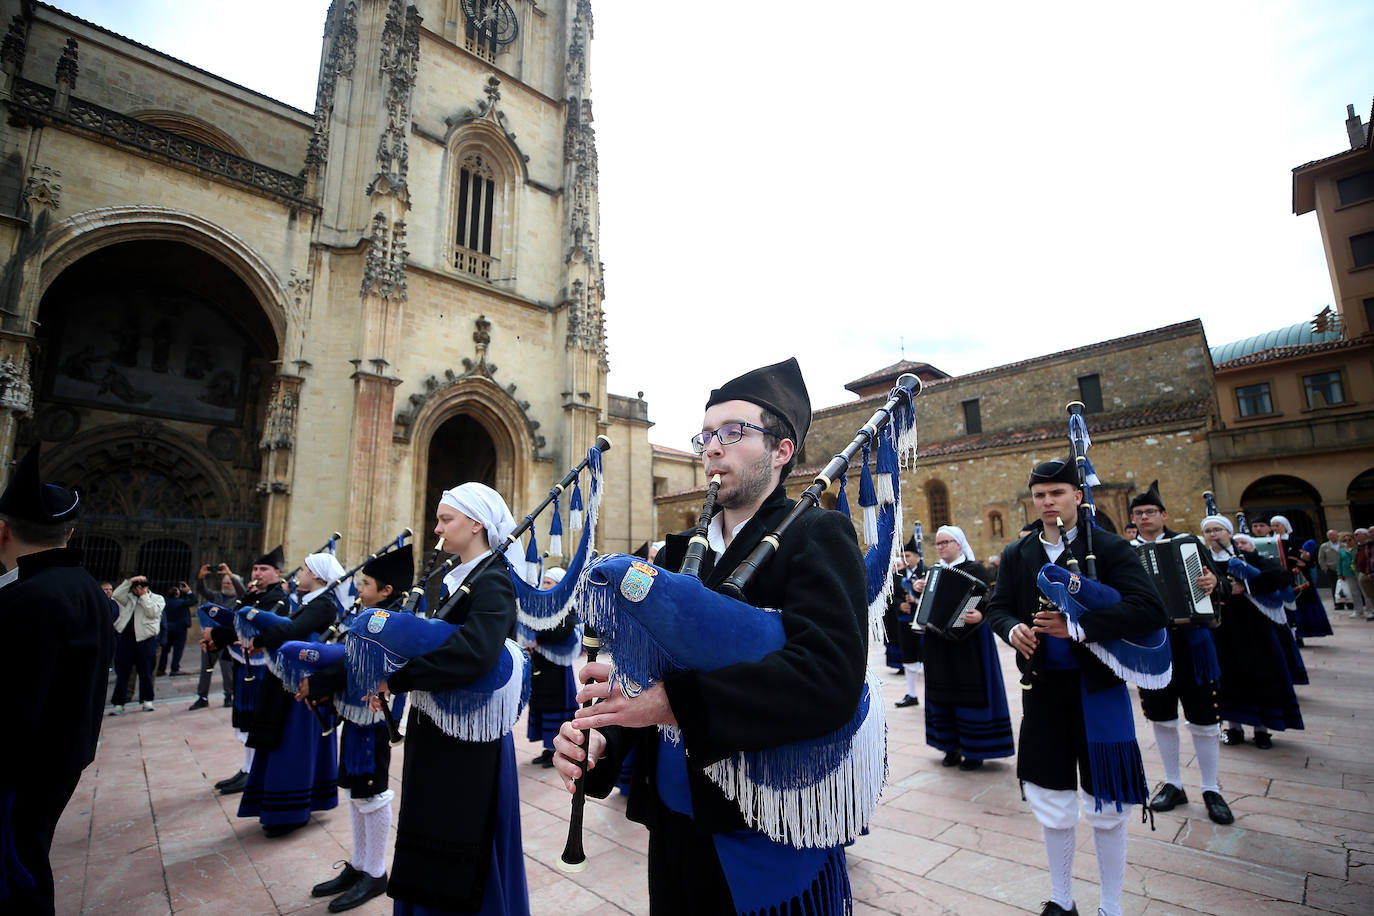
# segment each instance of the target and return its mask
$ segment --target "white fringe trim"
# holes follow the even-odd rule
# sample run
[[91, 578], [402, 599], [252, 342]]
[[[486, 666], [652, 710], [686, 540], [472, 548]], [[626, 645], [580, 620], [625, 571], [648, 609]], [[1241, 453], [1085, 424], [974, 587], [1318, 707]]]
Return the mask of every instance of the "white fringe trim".
[[[506, 639], [504, 649], [513, 660], [512, 677], [482, 702], [480, 706], [464, 713], [453, 713], [444, 710], [432, 692], [417, 690], [409, 692], [410, 701], [418, 709], [423, 712], [448, 736], [462, 740], [480, 742], [496, 740], [510, 732], [519, 718], [524, 706], [524, 685], [528, 678], [529, 656], [512, 640]], [[479, 696], [459, 688], [442, 694], [469, 694], [468, 701], [479, 701]]]
[[1155, 675], [1145, 674], [1131, 670], [1123, 665], [1109, 652], [1098, 643], [1084, 643], [1091, 652], [1117, 676], [1126, 682], [1142, 688], [1155, 690], [1162, 689], [1170, 683], [1172, 675], [1172, 662], [1162, 673]]
[[866, 828], [876, 808], [887, 775], [885, 714], [880, 680], [871, 669], [866, 673], [866, 688], [869, 700], [868, 714], [854, 736], [851, 751], [837, 769], [806, 788], [772, 789], [756, 784], [747, 771], [744, 755], [736, 755], [705, 768], [706, 776], [737, 804], [746, 822], [775, 841], [798, 847], [826, 848], [855, 840]]

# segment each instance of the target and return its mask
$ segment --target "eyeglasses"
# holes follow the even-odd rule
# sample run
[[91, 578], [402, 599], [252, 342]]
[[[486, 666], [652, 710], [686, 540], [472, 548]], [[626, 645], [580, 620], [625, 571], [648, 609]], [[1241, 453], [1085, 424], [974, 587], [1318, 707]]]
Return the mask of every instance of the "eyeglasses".
[[694, 453], [700, 455], [707, 449], [713, 436], [723, 446], [729, 445], [739, 442], [743, 437], [745, 428], [753, 429], [762, 433], [777, 436], [774, 432], [760, 426], [741, 421], [737, 421], [722, 425], [714, 430], [705, 430], [690, 439]]
[[1131, 514], [1135, 517], [1151, 517], [1160, 514], [1160, 510], [1156, 508], [1151, 507], [1149, 508], [1137, 508], [1132, 510]]
[[957, 545], [959, 542], [952, 540], [936, 540], [933, 544], [937, 547]]

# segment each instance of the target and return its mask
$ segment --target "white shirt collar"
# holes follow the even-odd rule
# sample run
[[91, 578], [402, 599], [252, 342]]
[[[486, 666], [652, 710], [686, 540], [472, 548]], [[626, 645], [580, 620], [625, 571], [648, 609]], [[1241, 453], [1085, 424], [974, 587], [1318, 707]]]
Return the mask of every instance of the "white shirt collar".
[[444, 577], [444, 582], [448, 589], [448, 594], [453, 595], [482, 560], [493, 552], [489, 548], [471, 561], [460, 564]]
[[322, 586], [308, 593], [300, 599], [300, 606], [303, 607], [324, 593], [327, 586]]
[[[718, 512], [713, 517], [708, 527], [707, 538], [709, 546], [717, 558], [723, 554], [727, 548], [724, 539], [723, 512]], [[735, 538], [750, 519], [745, 519], [733, 528], [731, 535], [731, 541]]]
[[13, 568], [0, 575], [0, 589], [13, 583], [18, 580], [19, 570], [17, 563]]

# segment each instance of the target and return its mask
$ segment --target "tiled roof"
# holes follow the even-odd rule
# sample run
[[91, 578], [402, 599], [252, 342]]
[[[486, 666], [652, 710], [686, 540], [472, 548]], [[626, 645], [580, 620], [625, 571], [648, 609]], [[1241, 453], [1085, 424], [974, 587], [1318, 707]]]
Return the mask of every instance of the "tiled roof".
[[691, 452], [657, 444], [651, 444], [653, 454], [661, 454], [667, 456], [686, 458], [695, 461], [700, 457]]
[[1216, 362], [1214, 367], [1216, 372], [1301, 356], [1356, 347], [1369, 346], [1374, 342], [1367, 338], [1363, 338], [1324, 340], [1315, 342], [1285, 346], [1276, 346], [1250, 353], [1222, 362]]
[[[989, 433], [936, 443], [919, 443], [917, 455], [918, 463], [920, 459], [973, 452], [989, 449], [1060, 439], [1067, 443], [1067, 423], [1059, 423], [1052, 426]], [[1212, 410], [1212, 399], [1208, 397], [1199, 399], [1137, 410], [1089, 416], [1090, 433], [1095, 434], [1182, 421], [1205, 419]]]
[[873, 383], [883, 381], [890, 382], [903, 373], [911, 373], [921, 375], [921, 369], [927, 370], [927, 374], [932, 374], [942, 377], [949, 377], [948, 374], [927, 363], [909, 360], [903, 360], [846, 383], [844, 387], [850, 390], [861, 388]]

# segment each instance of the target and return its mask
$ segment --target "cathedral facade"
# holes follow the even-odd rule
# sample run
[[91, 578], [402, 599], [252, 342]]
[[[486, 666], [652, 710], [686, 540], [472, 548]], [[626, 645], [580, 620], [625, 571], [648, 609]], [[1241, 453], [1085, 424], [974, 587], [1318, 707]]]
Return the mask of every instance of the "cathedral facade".
[[[335, 0], [326, 17], [315, 110], [298, 110], [41, 3], [0, 0], [6, 26], [0, 99], [7, 111], [0, 151], [0, 455], [7, 461], [41, 440], [46, 476], [82, 490], [87, 510], [80, 536], [98, 576], [185, 577], [204, 561], [242, 566], [258, 551], [284, 541], [291, 566], [338, 530], [342, 555], [359, 559], [407, 526], [426, 547], [439, 492], [464, 480], [486, 481], [523, 515], [602, 433], [617, 443], [605, 460], [652, 475], [644, 402], [609, 395], [589, 53], [593, 24], [588, 0]], [[607, 487], [605, 516], [616, 523], [607, 550], [630, 549], [653, 532], [652, 493]]]

